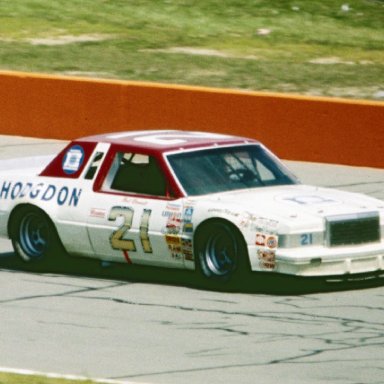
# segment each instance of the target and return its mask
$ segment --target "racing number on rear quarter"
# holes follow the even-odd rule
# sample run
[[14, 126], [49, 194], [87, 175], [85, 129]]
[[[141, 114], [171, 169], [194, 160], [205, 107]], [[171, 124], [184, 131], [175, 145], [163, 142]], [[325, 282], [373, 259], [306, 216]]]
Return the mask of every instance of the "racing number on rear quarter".
[[[131, 229], [133, 221], [134, 214], [134, 210], [129, 207], [114, 206], [111, 210], [108, 219], [110, 221], [116, 221], [118, 217], [122, 217], [124, 220], [123, 224], [115, 231], [111, 234], [110, 241], [113, 249], [125, 251], [137, 251], [136, 246], [134, 240], [124, 238], [125, 234]], [[145, 209], [142, 215], [140, 225], [140, 238], [143, 249], [145, 253], [152, 253], [152, 248], [150, 240], [148, 235], [149, 219], [151, 214], [151, 210]]]

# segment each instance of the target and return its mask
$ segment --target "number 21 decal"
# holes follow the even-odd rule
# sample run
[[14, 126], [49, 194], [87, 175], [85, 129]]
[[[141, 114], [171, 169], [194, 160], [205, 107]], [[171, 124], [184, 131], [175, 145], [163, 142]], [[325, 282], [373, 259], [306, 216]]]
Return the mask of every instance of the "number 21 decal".
[[[137, 251], [136, 245], [134, 240], [130, 239], [124, 238], [125, 234], [131, 229], [133, 221], [134, 214], [134, 210], [129, 207], [115, 206], [111, 209], [108, 219], [110, 221], [116, 221], [118, 217], [124, 217], [124, 222], [117, 230], [113, 232], [110, 238], [111, 245], [113, 249], [125, 251]], [[145, 253], [152, 253], [152, 248], [150, 240], [148, 235], [149, 221], [152, 210], [148, 209], [144, 209], [141, 218], [139, 231], [140, 235], [141, 245]]]
[[312, 233], [308, 233], [310, 234], [302, 234], [300, 237], [300, 241], [301, 245], [311, 245], [313, 241], [313, 237]]

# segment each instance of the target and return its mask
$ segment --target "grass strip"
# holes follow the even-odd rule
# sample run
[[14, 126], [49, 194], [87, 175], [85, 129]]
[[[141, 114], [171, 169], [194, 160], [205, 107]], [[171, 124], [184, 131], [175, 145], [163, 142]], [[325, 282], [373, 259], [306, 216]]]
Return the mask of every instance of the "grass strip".
[[353, 0], [346, 2], [330, 0], [297, 1], [239, 0], [208, 0], [201, 2], [190, 0], [140, 0], [136, 1], [74, 0], [14, 0], [0, 2], [0, 69], [107, 78], [209, 86], [227, 88], [300, 93], [301, 94], [373, 99], [381, 99], [384, 92], [384, 2], [380, 0]]

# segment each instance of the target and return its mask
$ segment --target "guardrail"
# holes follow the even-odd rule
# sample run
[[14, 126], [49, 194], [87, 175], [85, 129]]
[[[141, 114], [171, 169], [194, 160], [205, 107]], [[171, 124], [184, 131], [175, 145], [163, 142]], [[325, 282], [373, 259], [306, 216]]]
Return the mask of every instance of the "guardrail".
[[139, 82], [88, 79], [2, 71], [0, 75], [0, 134], [16, 135], [46, 138], [67, 139], [99, 133], [125, 130], [165, 128], [221, 132], [252, 137], [262, 141], [280, 157], [286, 159], [384, 168], [384, 102], [307, 97], [273, 93], [264, 93]]

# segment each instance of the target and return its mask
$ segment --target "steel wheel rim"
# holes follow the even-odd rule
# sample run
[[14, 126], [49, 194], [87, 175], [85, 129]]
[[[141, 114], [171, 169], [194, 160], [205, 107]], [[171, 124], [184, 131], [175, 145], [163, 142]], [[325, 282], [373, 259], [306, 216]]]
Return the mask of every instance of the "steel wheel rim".
[[236, 266], [236, 260], [237, 248], [235, 240], [231, 234], [227, 231], [221, 231], [211, 236], [210, 236], [207, 242], [205, 250], [205, 257], [207, 265], [210, 271], [214, 274], [218, 276], [223, 276], [228, 274], [233, 271]]
[[38, 258], [42, 257], [48, 245], [48, 225], [46, 221], [40, 216], [33, 213], [30, 213], [23, 217], [20, 223], [20, 245], [29, 256], [33, 258]]

